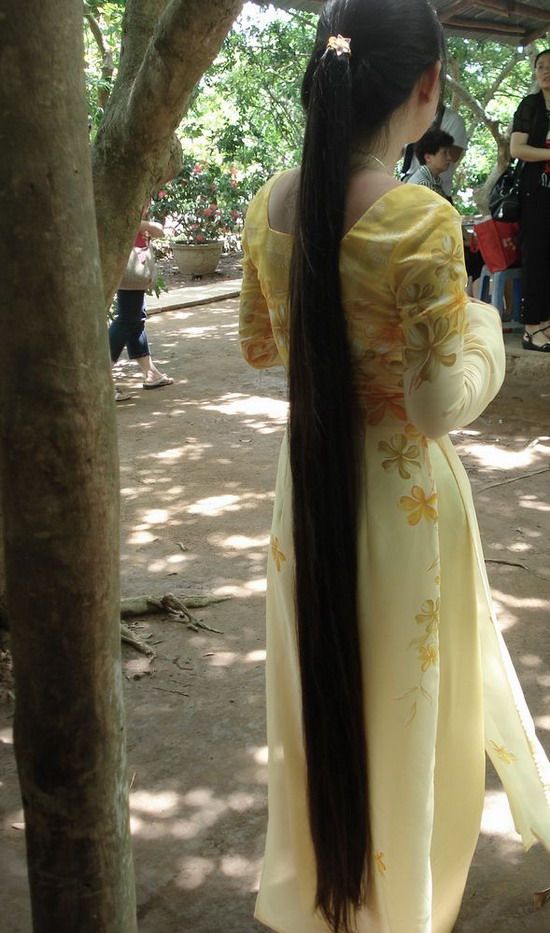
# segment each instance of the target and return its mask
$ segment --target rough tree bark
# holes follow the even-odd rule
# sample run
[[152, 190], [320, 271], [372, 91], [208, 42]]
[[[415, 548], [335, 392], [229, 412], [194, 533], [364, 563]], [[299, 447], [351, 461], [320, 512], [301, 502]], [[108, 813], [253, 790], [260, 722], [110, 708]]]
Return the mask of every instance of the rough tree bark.
[[173, 158], [173, 134], [185, 111], [193, 88], [216, 55], [233, 21], [242, 8], [242, 0], [128, 0], [125, 13], [119, 70], [94, 147], [93, 166], [98, 230], [106, 303], [110, 301], [124, 267], [143, 207], [155, 185], [171, 174], [170, 165]]
[[14, 724], [16, 756], [24, 807], [28, 864], [34, 930], [43, 933], [133, 933], [137, 929], [130, 839], [120, 659], [118, 552], [118, 471], [114, 408], [105, 328], [104, 301], [95, 222], [83, 71], [82, 6], [75, 0], [59, 0], [55, 5], [36, 0], [6, 0], [0, 35], [0, 134], [2, 149], [0, 192], [0, 245], [10, 260], [3, 286], [3, 331], [0, 343], [1, 402], [0, 449], [1, 503], [3, 507], [7, 606], [10, 620], [16, 696]]

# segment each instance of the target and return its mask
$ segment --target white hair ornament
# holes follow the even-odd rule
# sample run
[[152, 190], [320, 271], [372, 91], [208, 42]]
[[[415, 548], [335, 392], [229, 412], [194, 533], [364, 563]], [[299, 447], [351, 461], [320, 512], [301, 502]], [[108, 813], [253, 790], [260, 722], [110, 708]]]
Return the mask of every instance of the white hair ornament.
[[336, 36], [330, 36], [327, 42], [327, 50], [330, 49], [336, 52], [337, 56], [341, 56], [342, 54], [351, 55], [351, 38], [346, 38], [339, 34]]

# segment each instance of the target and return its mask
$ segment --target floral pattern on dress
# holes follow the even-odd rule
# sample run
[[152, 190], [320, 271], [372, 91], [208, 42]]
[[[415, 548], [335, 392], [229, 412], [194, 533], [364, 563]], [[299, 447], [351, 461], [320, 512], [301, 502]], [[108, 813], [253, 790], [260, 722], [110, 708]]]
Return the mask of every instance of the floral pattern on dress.
[[422, 448], [427, 449], [428, 445], [427, 437], [412, 424], [409, 423], [405, 425], [404, 430], [407, 438], [416, 443]]
[[399, 505], [400, 509], [408, 513], [407, 521], [409, 525], [416, 526], [423, 519], [436, 523], [438, 517], [437, 504], [438, 495], [434, 490], [428, 496], [420, 485], [414, 485], [411, 490], [411, 496], [400, 496]]
[[400, 354], [402, 346], [403, 336], [399, 316], [396, 312], [390, 314], [373, 305], [363, 301], [356, 300], [346, 302], [345, 310], [349, 337], [352, 347], [367, 348], [381, 354], [392, 352]]
[[415, 615], [415, 624], [423, 628], [422, 634], [411, 640], [408, 647], [415, 650], [420, 667], [418, 683], [397, 699], [411, 699], [409, 714], [406, 724], [410, 724], [416, 717], [419, 699], [423, 699], [430, 703], [432, 702], [432, 695], [423, 684], [425, 676], [431, 668], [437, 667], [439, 660], [439, 648], [438, 637], [440, 618], [440, 599], [426, 599], [421, 607], [420, 612]]
[[495, 754], [500, 760], [506, 764], [511, 764], [519, 760], [517, 756], [508, 750], [502, 745], [498, 744], [491, 739], [489, 743]]
[[282, 565], [286, 560], [286, 556], [280, 548], [279, 544], [279, 540], [277, 536], [272, 535], [270, 545], [271, 543], [271, 554], [277, 570], [279, 572], [281, 571]]
[[413, 282], [404, 289], [402, 296], [402, 309], [405, 317], [412, 319], [420, 318], [427, 311], [437, 298], [436, 288], [434, 284], [430, 282]]
[[382, 466], [386, 471], [397, 470], [402, 479], [411, 479], [411, 473], [420, 470], [421, 465], [419, 461], [420, 451], [418, 445], [414, 444], [409, 444], [408, 437], [404, 434], [394, 434], [389, 442], [385, 441], [380, 441], [378, 445], [379, 452], [386, 454], [386, 458], [382, 462]]
[[256, 296], [247, 303], [246, 310], [242, 316], [242, 326], [241, 349], [244, 357], [249, 364], [258, 368], [266, 368], [281, 362], [277, 345], [275, 341], [265, 299], [261, 296]]
[[434, 320], [427, 320], [418, 323], [408, 331], [405, 355], [407, 364], [416, 371], [412, 384], [413, 388], [417, 388], [424, 382], [432, 383], [437, 379], [441, 367], [452, 367], [456, 362], [456, 353], [451, 351], [449, 343], [456, 335], [456, 330], [452, 327], [448, 318], [441, 317]]
[[277, 345], [282, 361], [287, 364], [289, 349], [289, 329], [288, 310], [285, 302], [280, 302], [269, 308], [269, 312], [273, 336]]
[[388, 417], [394, 420], [405, 422], [407, 419], [403, 396], [397, 387], [392, 391], [370, 381], [358, 379], [357, 384], [360, 405], [364, 411], [367, 424], [371, 426], [377, 426]]
[[442, 237], [440, 246], [436, 248], [432, 249], [432, 253], [435, 275], [439, 277], [444, 277], [452, 281], [458, 281], [464, 276], [464, 255], [462, 242], [456, 240], [451, 234], [447, 234]]

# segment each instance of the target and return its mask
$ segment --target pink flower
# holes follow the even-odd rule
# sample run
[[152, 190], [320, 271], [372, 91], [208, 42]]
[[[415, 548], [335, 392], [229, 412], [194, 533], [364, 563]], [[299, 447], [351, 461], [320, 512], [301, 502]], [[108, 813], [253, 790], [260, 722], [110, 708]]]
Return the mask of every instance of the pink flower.
[[159, 190], [157, 196], [160, 199], [166, 198], [167, 196], [167, 195], [166, 191], [162, 190]]
[[202, 243], [206, 242], [206, 238], [202, 233], [201, 235], [200, 233], [196, 235], [195, 239], [197, 243]]
[[202, 171], [202, 166], [200, 163], [196, 163], [193, 168], [192, 173], [193, 174], [200, 174]]

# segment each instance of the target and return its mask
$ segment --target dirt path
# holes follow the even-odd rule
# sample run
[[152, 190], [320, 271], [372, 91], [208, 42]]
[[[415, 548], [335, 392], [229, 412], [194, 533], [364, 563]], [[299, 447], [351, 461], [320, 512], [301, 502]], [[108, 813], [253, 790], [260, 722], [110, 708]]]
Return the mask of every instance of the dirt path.
[[[195, 614], [223, 634], [191, 631], [181, 624], [150, 618], [135, 626], [141, 636], [149, 635], [158, 657], [152, 664], [128, 647], [123, 650], [128, 717], [128, 758], [133, 781], [131, 799], [137, 876], [140, 932], [151, 933], [252, 933], [261, 929], [252, 919], [265, 828], [266, 785], [263, 691], [265, 561], [277, 454], [286, 414], [284, 377], [277, 372], [258, 374], [246, 368], [238, 353], [236, 301], [223, 301], [206, 306], [154, 316], [149, 326], [154, 355], [176, 381], [173, 387], [143, 393], [133, 366], [123, 365], [120, 381], [136, 389], [132, 400], [118, 406], [122, 497], [122, 585], [124, 594], [209, 593], [232, 598]], [[548, 474], [526, 475], [550, 466], [550, 438], [550, 421], [548, 414], [549, 377], [530, 385], [512, 378], [486, 414], [456, 439], [472, 478], [488, 559], [525, 566], [489, 562], [488, 568], [503, 627], [546, 750], [550, 754], [550, 635], [547, 616], [550, 602], [550, 496]], [[550, 857], [538, 847], [524, 856], [497, 781], [490, 772], [484, 823], [456, 933], [496, 933], [550, 930], [550, 910], [532, 912], [532, 892], [550, 886]], [[30, 929], [25, 876], [23, 832], [12, 827], [22, 819], [11, 747], [11, 711], [5, 704], [0, 711], [3, 813], [0, 848], [5, 933], [27, 933]], [[488, 486], [514, 477], [524, 477], [506, 485]]]

